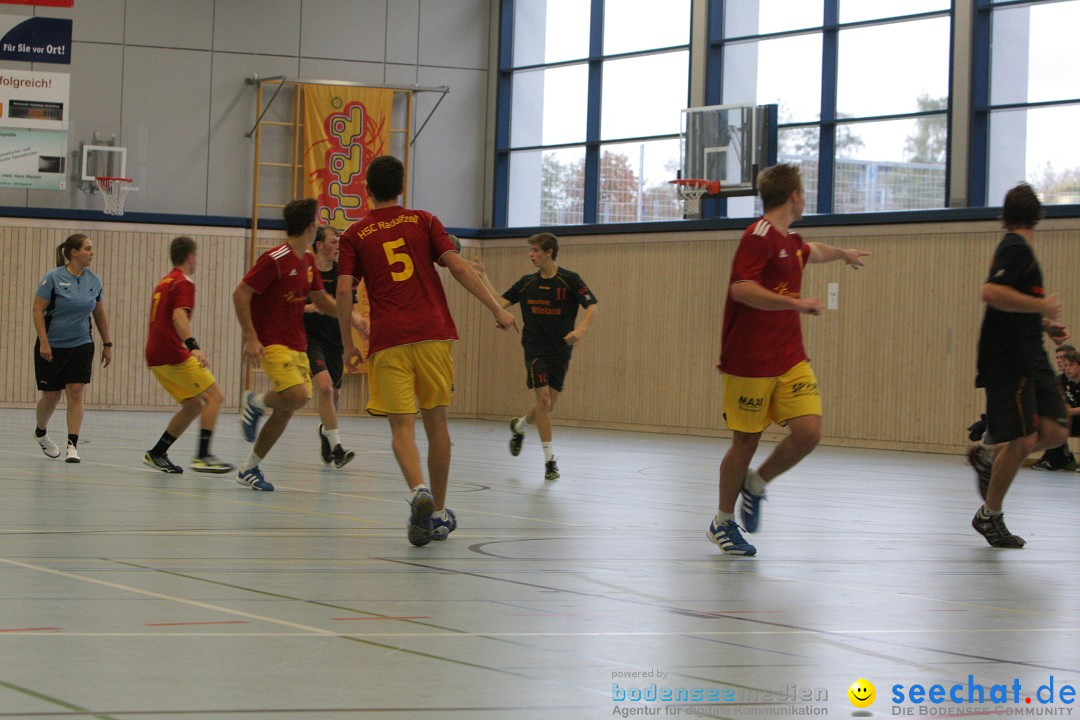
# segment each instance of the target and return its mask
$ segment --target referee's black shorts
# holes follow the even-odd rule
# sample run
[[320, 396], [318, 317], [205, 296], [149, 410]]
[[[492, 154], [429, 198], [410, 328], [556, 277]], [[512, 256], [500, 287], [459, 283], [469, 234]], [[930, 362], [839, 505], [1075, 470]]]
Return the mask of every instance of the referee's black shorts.
[[45, 361], [40, 354], [40, 341], [37, 340], [34, 347], [35, 374], [38, 390], [48, 392], [63, 390], [69, 384], [87, 384], [91, 381], [95, 344], [90, 343], [70, 348], [52, 348], [52, 362]]

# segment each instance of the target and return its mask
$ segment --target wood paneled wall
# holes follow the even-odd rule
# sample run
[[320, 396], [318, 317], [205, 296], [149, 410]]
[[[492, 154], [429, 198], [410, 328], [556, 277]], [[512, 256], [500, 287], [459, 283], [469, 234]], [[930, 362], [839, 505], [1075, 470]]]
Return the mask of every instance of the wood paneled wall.
[[[803, 319], [806, 342], [826, 403], [824, 443], [881, 448], [955, 451], [966, 445], [966, 428], [982, 410], [983, 396], [973, 385], [976, 342], [983, 309], [978, 293], [1001, 232], [994, 222], [803, 229], [804, 238], [872, 252], [867, 268], [856, 272], [838, 264], [808, 266], [803, 293], [825, 299], [829, 282], [839, 284], [839, 309]], [[600, 301], [597, 320], [576, 352], [555, 416], [558, 424], [719, 436], [726, 435], [720, 407], [721, 380], [717, 369], [722, 315], [730, 265], [740, 231], [616, 235], [561, 238], [560, 264], [582, 274]], [[248, 239], [244, 230], [0, 219], [0, 242], [7, 271], [0, 278], [4, 322], [0, 327], [0, 407], [30, 407], [36, 400], [32, 359], [33, 332], [30, 310], [35, 285], [52, 264], [53, 249], [71, 232], [86, 232], [96, 244], [95, 271], [102, 276], [116, 347], [114, 367], [96, 370], [87, 398], [92, 407], [129, 410], [176, 407], [145, 368], [142, 355], [151, 290], [168, 268], [167, 242], [178, 234], [192, 235], [200, 244], [195, 329], [227, 397], [228, 409], [236, 409], [243, 390], [239, 329], [231, 305], [231, 291], [248, 266]], [[497, 331], [489, 312], [443, 272], [461, 341], [455, 344], [456, 388], [453, 415], [499, 419], [524, 412], [533, 398], [525, 388], [520, 335]], [[1080, 231], [1080, 220], [1045, 220], [1035, 242], [1049, 290], [1062, 298], [1066, 323], [1080, 324], [1080, 285], [1075, 279], [1074, 243]], [[482, 257], [495, 286], [501, 290], [531, 270], [524, 239], [476, 241], [463, 238], [464, 257]], [[363, 376], [349, 376], [342, 397], [343, 413], [357, 413], [367, 397]]]

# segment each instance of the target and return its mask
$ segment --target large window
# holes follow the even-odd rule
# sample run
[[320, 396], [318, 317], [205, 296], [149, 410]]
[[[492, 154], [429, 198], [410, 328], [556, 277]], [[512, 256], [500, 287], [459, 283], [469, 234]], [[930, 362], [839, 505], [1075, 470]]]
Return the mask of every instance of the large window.
[[679, 165], [681, 110], [688, 105], [691, 0], [666, 0], [660, 13], [655, 0], [503, 0], [498, 113], [495, 221], [498, 226], [545, 226], [565, 224], [633, 222], [682, 218], [682, 212], [668, 180], [675, 179]]
[[986, 174], [972, 173], [972, 195], [977, 204], [1000, 205], [1006, 191], [1021, 179], [1029, 180], [1047, 204], [1080, 204], [1080, 144], [1075, 140], [1080, 121], [1080, 48], [1075, 36], [1080, 24], [1080, 0], [1048, 2], [995, 2], [981, 0], [975, 59], [977, 66], [988, 66], [984, 85], [976, 88], [976, 130], [972, 138], [972, 154], [986, 159], [985, 166], [976, 166]]
[[[712, 0], [710, 27], [718, 36], [709, 38], [712, 53], [707, 75], [709, 104], [777, 104], [779, 108], [778, 160], [801, 165], [807, 190], [809, 213], [883, 211], [940, 208], [946, 205], [947, 153], [951, 17], [949, 0], [909, 0], [901, 4], [874, 0]], [[727, 216], [752, 216], [761, 210], [754, 198], [735, 198], [727, 201]]]

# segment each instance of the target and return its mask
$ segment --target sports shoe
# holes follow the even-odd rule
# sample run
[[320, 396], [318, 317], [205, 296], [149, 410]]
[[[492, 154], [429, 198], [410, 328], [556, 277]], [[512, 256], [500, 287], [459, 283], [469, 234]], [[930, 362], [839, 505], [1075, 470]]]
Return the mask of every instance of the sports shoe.
[[717, 525], [715, 516], [707, 533], [707, 538], [721, 549], [724, 554], [733, 555], [751, 556], [756, 555], [756, 547], [746, 542], [742, 536], [739, 527], [734, 520], [727, 520]]
[[318, 435], [320, 439], [320, 452], [323, 463], [329, 465], [334, 460], [332, 448], [329, 440], [323, 433], [323, 424], [318, 425]]
[[191, 461], [190, 468], [196, 472], [202, 473], [223, 474], [228, 473], [234, 470], [235, 466], [230, 463], [224, 462], [212, 455], [208, 455], [200, 458], [195, 458]]
[[258, 491], [273, 491], [275, 486], [266, 480], [264, 475], [259, 467], [255, 466], [247, 470], [242, 470], [238, 473], [237, 482]]
[[265, 411], [254, 405], [252, 401], [255, 395], [255, 391], [247, 392], [241, 411], [241, 427], [243, 436], [246, 441], [250, 443], [254, 443], [256, 439], [259, 421]]
[[981, 498], [985, 500], [990, 481], [992, 468], [994, 459], [991, 450], [987, 447], [983, 445], [977, 445], [970, 448], [967, 455], [969, 462], [975, 470], [977, 477], [977, 489]]
[[743, 526], [748, 533], [754, 533], [759, 529], [761, 509], [761, 504], [765, 497], [765, 493], [755, 494], [749, 490], [744, 482], [741, 492], [740, 511], [740, 518]]
[[431, 517], [435, 506], [433, 497], [429, 489], [423, 488], [416, 492], [410, 503], [411, 510], [408, 531], [408, 538], [410, 543], [416, 546], [422, 546], [427, 544], [432, 540], [433, 532]]
[[355, 451], [345, 451], [340, 444], [335, 446], [332, 452], [332, 459], [336, 468], [342, 468], [355, 458]]
[[972, 527], [983, 536], [992, 547], [1020, 549], [1026, 544], [1024, 539], [1011, 533], [1004, 523], [1003, 514], [995, 515], [983, 515], [981, 507], [972, 520]]
[[509, 442], [509, 451], [512, 456], [517, 456], [520, 454], [524, 438], [525, 437], [523, 433], [517, 431], [516, 426], [517, 417], [510, 419], [509, 424], [512, 436]]
[[155, 455], [150, 451], [146, 451], [143, 460], [144, 464], [157, 470], [171, 474], [179, 474], [183, 473], [183, 468], [175, 464], [165, 455]]
[[1031, 469], [1045, 471], [1057, 471], [1059, 468], [1049, 460], [1043, 459], [1032, 464]]
[[560, 473], [555, 458], [545, 463], [545, 481], [551, 481], [556, 480], [560, 478]]
[[47, 434], [40, 437], [35, 435], [35, 439], [38, 443], [42, 451], [47, 457], [55, 459], [59, 457], [61, 453], [59, 447], [50, 438]]
[[65, 463], [80, 463], [81, 460], [78, 454], [77, 447], [69, 440], [67, 443]]
[[454, 531], [457, 527], [456, 516], [453, 511], [448, 508], [445, 511], [448, 518], [445, 520], [432, 516], [429, 521], [432, 528], [432, 535], [431, 539], [437, 541], [442, 541], [446, 539], [450, 532]]

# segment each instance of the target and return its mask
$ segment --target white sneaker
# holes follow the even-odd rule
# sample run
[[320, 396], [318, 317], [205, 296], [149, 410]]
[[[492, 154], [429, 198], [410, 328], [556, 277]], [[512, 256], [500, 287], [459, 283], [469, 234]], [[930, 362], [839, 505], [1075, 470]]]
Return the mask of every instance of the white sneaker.
[[66, 457], [65, 461], [68, 463], [80, 463], [81, 460], [78, 454], [76, 446], [72, 444], [70, 440], [67, 442]]
[[47, 433], [46, 435], [39, 437], [35, 435], [35, 439], [38, 443], [41, 449], [46, 456], [50, 458], [57, 458], [60, 454], [60, 449], [50, 438]]

